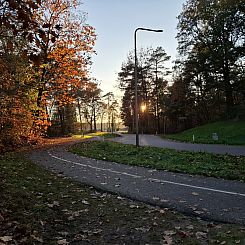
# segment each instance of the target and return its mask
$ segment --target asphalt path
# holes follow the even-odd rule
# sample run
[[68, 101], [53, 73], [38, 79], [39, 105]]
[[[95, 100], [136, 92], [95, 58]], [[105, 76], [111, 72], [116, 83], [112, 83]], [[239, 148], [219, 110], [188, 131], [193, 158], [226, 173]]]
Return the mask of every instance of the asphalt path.
[[65, 146], [61, 146], [48, 149], [39, 150], [34, 152], [30, 155], [31, 160], [49, 169], [51, 169], [70, 177], [77, 181], [123, 196], [150, 204], [170, 208], [190, 215], [194, 215], [204, 219], [235, 223], [245, 225], [245, 183], [205, 177], [199, 176], [193, 176], [185, 174], [180, 174], [157, 170], [131, 166], [110, 162], [95, 160], [83, 157], [70, 153]]
[[[226, 154], [238, 156], [245, 156], [245, 146], [220, 145], [216, 144], [195, 144], [191, 143], [179, 142], [174, 141], [160, 138], [159, 136], [153, 135], [145, 135], [141, 134], [143, 135], [139, 135], [139, 142], [141, 146], [152, 146], [161, 148], [165, 148], [188, 151], [199, 152], [205, 152], [219, 154]], [[113, 141], [125, 144], [135, 144], [135, 135], [133, 134], [123, 134], [119, 137], [112, 139]]]

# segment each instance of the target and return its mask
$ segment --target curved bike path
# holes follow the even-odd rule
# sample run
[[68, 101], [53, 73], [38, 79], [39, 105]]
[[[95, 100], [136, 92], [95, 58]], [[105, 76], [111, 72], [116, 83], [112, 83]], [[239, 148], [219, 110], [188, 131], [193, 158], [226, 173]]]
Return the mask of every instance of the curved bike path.
[[154, 205], [171, 208], [180, 212], [198, 216], [202, 218], [245, 225], [245, 184], [238, 181], [230, 181], [226, 180], [181, 174], [138, 167], [91, 159], [79, 156], [68, 152], [67, 146], [61, 146], [48, 149], [39, 150], [30, 154], [31, 160], [38, 164], [50, 169], [54, 170], [72, 178], [77, 181], [126, 197]]
[[[212, 153], [217, 154], [226, 154], [238, 156], [245, 156], [245, 146], [224, 145], [212, 144], [195, 144], [191, 143], [179, 142], [174, 141], [160, 138], [159, 136], [153, 135], [139, 135], [139, 144], [142, 146], [152, 146], [162, 148], [166, 148], [185, 151], [202, 152]], [[125, 144], [135, 144], [135, 135], [133, 134], [123, 134], [119, 137], [112, 139], [113, 141]]]

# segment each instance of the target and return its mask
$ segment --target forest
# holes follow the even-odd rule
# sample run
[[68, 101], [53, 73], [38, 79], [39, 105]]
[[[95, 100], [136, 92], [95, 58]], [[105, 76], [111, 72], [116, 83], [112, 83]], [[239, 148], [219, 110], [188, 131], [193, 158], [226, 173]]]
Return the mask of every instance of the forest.
[[[188, 0], [183, 7], [182, 11], [178, 17], [177, 35], [178, 45], [178, 59], [176, 59], [172, 71], [165, 64], [170, 58], [162, 47], [142, 49], [137, 52], [138, 68], [138, 85], [139, 131], [143, 133], [176, 133], [211, 121], [222, 120], [244, 120], [245, 116], [245, 47], [245, 20], [244, 16], [245, 6], [244, 0]], [[121, 70], [118, 74], [118, 83], [124, 95], [122, 102], [122, 119], [131, 132], [135, 132], [135, 106], [134, 53], [130, 52], [127, 60], [122, 65]]]
[[[22, 145], [33, 143], [41, 136], [55, 136], [72, 134], [77, 130], [84, 132], [83, 118], [91, 131], [102, 130], [106, 116], [109, 121], [108, 128], [113, 129], [119, 106], [112, 93], [108, 93], [102, 96], [98, 81], [89, 76], [89, 69], [92, 64], [92, 56], [95, 52], [96, 33], [95, 28], [87, 23], [86, 16], [79, 7], [81, 3], [76, 0], [61, 0], [57, 1], [47, 0], [0, 0], [0, 152]], [[218, 119], [244, 119], [245, 113], [245, 75], [244, 70], [245, 62], [244, 58], [245, 52], [245, 21], [244, 14], [245, 4], [244, 0], [187, 0], [178, 18], [177, 34], [179, 58], [174, 62], [173, 70], [167, 67], [165, 63], [171, 59], [162, 47], [142, 49], [138, 51], [138, 102], [140, 125], [140, 132], [149, 133], [173, 133]], [[134, 132], [135, 107], [134, 82], [134, 54], [130, 51], [127, 61], [123, 63], [121, 69], [118, 73], [118, 84], [123, 93], [121, 108], [121, 115], [123, 122], [130, 132]]]
[[82, 128], [83, 125], [74, 125], [77, 121], [77, 114], [85, 118], [91, 130], [96, 130], [96, 119], [103, 116], [106, 110], [113, 111], [113, 100], [110, 105], [98, 100], [101, 92], [97, 80], [89, 77], [88, 72], [91, 63], [91, 56], [94, 52], [94, 45], [96, 38], [95, 29], [87, 23], [85, 14], [78, 9], [81, 3], [75, 0], [61, 0], [57, 1], [47, 0], [43, 1], [39, 0], [0, 0], [0, 7], [0, 101], [0, 151], [31, 143], [35, 143], [39, 137], [49, 135], [53, 136], [66, 135], [75, 131], [78, 126]]

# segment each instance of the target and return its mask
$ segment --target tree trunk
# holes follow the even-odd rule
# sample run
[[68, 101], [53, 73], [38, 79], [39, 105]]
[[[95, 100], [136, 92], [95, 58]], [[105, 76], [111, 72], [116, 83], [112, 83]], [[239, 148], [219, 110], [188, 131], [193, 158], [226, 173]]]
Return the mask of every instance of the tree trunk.
[[97, 131], [96, 122], [96, 115], [95, 106], [93, 109], [93, 117], [94, 127], [94, 131]]
[[77, 101], [78, 111], [79, 113], [80, 127], [81, 132], [83, 132], [82, 118], [81, 111], [81, 107], [79, 99]]
[[228, 62], [227, 58], [226, 60], [225, 58], [224, 65], [223, 75], [224, 79], [225, 92], [226, 100], [226, 105], [227, 115], [229, 119], [232, 115], [232, 111], [234, 103], [233, 96], [233, 89], [231, 84], [230, 83], [230, 70]]
[[111, 128], [112, 128], [111, 131], [113, 134], [114, 130], [114, 113], [112, 111], [112, 115]]
[[59, 119], [60, 119], [61, 131], [62, 135], [66, 134], [65, 133], [64, 122], [64, 111], [59, 108], [58, 107]]
[[90, 131], [93, 131], [93, 117], [91, 115], [90, 120]]
[[103, 132], [103, 119], [104, 113], [102, 113], [101, 118], [101, 126], [100, 124], [101, 128], [101, 132]]
[[159, 109], [159, 96], [158, 81], [158, 75], [157, 77], [158, 69], [158, 63], [156, 60], [156, 68], [155, 73], [156, 71], [156, 78], [155, 76], [156, 81], [154, 82], [156, 82], [155, 87], [156, 85], [156, 124], [157, 128], [156, 129], [157, 133], [160, 133], [160, 124]]

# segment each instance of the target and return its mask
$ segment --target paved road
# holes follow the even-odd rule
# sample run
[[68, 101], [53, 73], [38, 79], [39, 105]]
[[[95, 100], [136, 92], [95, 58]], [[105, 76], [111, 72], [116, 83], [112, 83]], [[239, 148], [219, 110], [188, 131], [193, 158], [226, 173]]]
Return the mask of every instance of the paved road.
[[229, 181], [212, 178], [207, 178], [199, 176], [192, 176], [184, 174], [177, 174], [164, 171], [153, 170], [140, 167], [135, 167], [109, 162], [95, 160], [75, 155], [67, 151], [65, 147], [60, 146], [46, 150], [40, 150], [32, 153], [30, 157], [33, 161], [47, 168], [55, 170], [78, 181], [94, 186], [98, 188], [150, 204], [172, 208], [183, 213], [200, 216], [205, 219], [210, 219], [220, 221], [237, 223], [245, 225], [245, 183], [241, 183], [236, 181]]
[[[206, 152], [220, 154], [227, 154], [241, 156], [245, 156], [245, 146], [234, 146], [226, 145], [204, 144], [194, 144], [190, 143], [178, 142], [163, 139], [158, 136], [152, 135], [139, 135], [140, 145], [145, 146], [149, 146], [147, 145], [163, 148], [167, 148], [179, 150], [183, 150], [197, 152]], [[135, 135], [131, 134], [123, 134], [122, 137], [114, 138], [113, 141], [118, 142], [125, 144], [135, 144]]]

